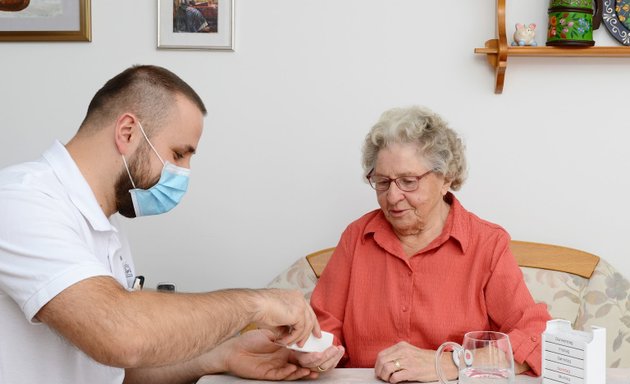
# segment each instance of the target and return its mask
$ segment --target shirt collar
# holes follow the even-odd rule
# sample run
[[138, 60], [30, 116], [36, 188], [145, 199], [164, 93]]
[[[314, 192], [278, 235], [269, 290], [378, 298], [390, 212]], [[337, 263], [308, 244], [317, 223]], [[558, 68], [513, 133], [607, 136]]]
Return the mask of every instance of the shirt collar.
[[[441, 245], [451, 238], [458, 243], [464, 253], [468, 247], [469, 240], [467, 235], [469, 224], [466, 218], [467, 212], [452, 193], [448, 192], [444, 199], [450, 204], [450, 210], [441, 234], [426, 247], [423, 252], [433, 249]], [[373, 237], [377, 243], [391, 253], [396, 254], [400, 247], [400, 242], [393, 231], [391, 226], [380, 209], [379, 212], [366, 224], [363, 234], [363, 241], [369, 237]]]
[[94, 195], [92, 190], [80, 171], [77, 165], [63, 144], [56, 140], [51, 147], [44, 152], [43, 157], [50, 165], [59, 181], [63, 186], [72, 202], [90, 224], [95, 231], [116, 231], [116, 229], [105, 215]]

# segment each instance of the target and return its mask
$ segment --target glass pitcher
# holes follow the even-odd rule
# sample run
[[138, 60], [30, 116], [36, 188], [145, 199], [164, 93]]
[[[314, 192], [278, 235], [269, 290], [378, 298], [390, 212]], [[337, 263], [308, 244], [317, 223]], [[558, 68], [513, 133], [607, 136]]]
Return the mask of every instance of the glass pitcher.
[[449, 384], [444, 376], [440, 362], [444, 350], [447, 346], [453, 349], [453, 360], [458, 367], [459, 383], [466, 384], [483, 384], [487, 383], [504, 384], [514, 384], [514, 363], [512, 350], [508, 335], [500, 332], [486, 331], [476, 331], [465, 333], [462, 345], [452, 342], [446, 342], [441, 345], [436, 352], [435, 359], [436, 370], [440, 383]]

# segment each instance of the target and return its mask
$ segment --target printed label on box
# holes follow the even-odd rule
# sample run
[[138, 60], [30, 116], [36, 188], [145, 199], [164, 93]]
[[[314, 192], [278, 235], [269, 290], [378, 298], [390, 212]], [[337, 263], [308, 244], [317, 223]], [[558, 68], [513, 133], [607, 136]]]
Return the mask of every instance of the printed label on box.
[[582, 379], [584, 378], [584, 373], [583, 369], [573, 367], [564, 364], [548, 361], [547, 360], [546, 365], [547, 369], [558, 373], [576, 377]]
[[584, 384], [584, 380], [582, 378], [578, 378], [573, 376], [549, 370], [547, 370], [544, 375], [543, 382], [545, 384], [555, 384], [559, 383], [570, 384]]
[[554, 344], [556, 343], [545, 342], [544, 347], [546, 351], [552, 352], [570, 357], [580, 359], [584, 359], [584, 350], [568, 347], [562, 345]]
[[579, 358], [575, 358], [567, 355], [553, 352], [547, 350], [546, 361], [559, 363], [567, 365], [573, 367], [583, 369], [584, 367], [584, 363], [583, 359]]
[[580, 350], [585, 350], [585, 342], [571, 337], [571, 336], [576, 337], [572, 335], [563, 336], [554, 334], [549, 334], [546, 341], [556, 344]]

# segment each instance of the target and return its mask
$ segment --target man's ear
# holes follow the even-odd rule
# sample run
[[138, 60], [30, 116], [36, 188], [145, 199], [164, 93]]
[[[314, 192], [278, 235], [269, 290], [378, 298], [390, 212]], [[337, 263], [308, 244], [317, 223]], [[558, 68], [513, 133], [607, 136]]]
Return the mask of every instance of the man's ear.
[[132, 113], [127, 113], [120, 115], [116, 121], [114, 133], [115, 143], [118, 150], [121, 155], [127, 155], [134, 152], [140, 141], [139, 139], [142, 134], [140, 132], [138, 128], [138, 120]]

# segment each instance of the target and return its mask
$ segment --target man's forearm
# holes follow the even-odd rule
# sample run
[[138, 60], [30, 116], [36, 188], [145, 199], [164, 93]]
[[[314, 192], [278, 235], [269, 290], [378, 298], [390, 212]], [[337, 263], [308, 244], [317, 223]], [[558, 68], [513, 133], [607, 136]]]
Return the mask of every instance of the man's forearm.
[[[127, 368], [156, 366], [187, 361], [206, 352], [240, 330], [243, 326], [252, 321], [256, 307], [255, 302], [258, 293], [252, 290], [233, 290], [194, 294], [180, 294], [152, 292], [126, 292], [112, 278], [98, 277], [80, 282], [65, 290], [42, 309], [38, 315], [39, 319], [51, 326], [94, 359], [107, 365]], [[79, 311], [71, 311], [67, 308], [83, 308]]]
[[[254, 297], [256, 293], [251, 290], [228, 290], [197, 294], [169, 294], [149, 292], [131, 293], [138, 296], [138, 322], [135, 328], [141, 328], [142, 359], [136, 366], [161, 365], [166, 361], [177, 362], [190, 359], [207, 352], [239, 331], [253, 319]], [[162, 308], [170, 308], [167, 312]]]

